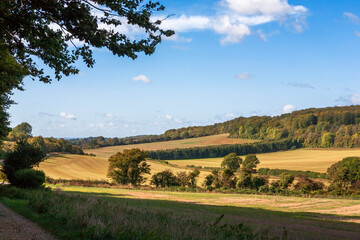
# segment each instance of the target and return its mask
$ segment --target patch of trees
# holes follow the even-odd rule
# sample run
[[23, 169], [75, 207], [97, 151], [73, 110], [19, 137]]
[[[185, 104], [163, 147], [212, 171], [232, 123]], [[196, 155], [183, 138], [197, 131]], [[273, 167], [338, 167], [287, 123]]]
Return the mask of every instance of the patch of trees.
[[191, 127], [176, 129], [172, 129], [168, 130], [164, 133], [159, 135], [143, 135], [121, 138], [113, 137], [115, 138], [106, 138], [102, 136], [94, 137], [83, 138], [73, 139], [70, 140], [72, 144], [80, 146], [84, 149], [92, 149], [109, 146], [125, 145], [146, 143], [155, 142], [175, 140], [213, 135], [220, 133], [224, 133], [223, 131], [219, 131], [219, 127], [212, 127], [216, 125], [210, 125], [212, 126], [198, 127]]
[[[34, 145], [40, 148], [44, 153], [57, 152], [61, 152], [75, 154], [83, 155], [84, 153], [81, 147], [71, 144], [71, 142], [62, 138], [58, 139], [52, 137], [48, 138], [43, 138], [42, 136], [32, 137], [32, 127], [28, 122], [23, 122], [12, 129], [9, 133], [6, 139], [13, 142], [25, 140], [29, 143]], [[10, 148], [4, 149], [6, 153], [12, 150]]]
[[242, 155], [283, 151], [302, 147], [302, 143], [296, 140], [285, 139], [285, 140], [272, 141], [266, 142], [259, 142], [247, 144], [220, 145], [216, 146], [200, 147], [180, 149], [175, 149], [152, 151], [148, 151], [148, 155], [153, 159], [167, 160], [186, 159], [206, 158], [219, 157], [223, 157], [228, 154], [232, 153], [236, 153], [238, 155]]
[[293, 170], [279, 169], [260, 168], [257, 172], [261, 175], [279, 176], [283, 173], [286, 173], [294, 175], [304, 175], [308, 177], [309, 178], [316, 178], [327, 179], [328, 177], [327, 173], [322, 173], [310, 171]]
[[28, 143], [25, 139], [22, 139], [17, 142], [13, 151], [7, 154], [3, 163], [3, 167], [2, 171], [6, 176], [10, 184], [22, 188], [37, 188], [43, 185], [45, 181], [45, 175], [43, 171], [33, 169], [33, 167], [38, 166], [41, 161], [45, 158], [45, 154], [40, 148], [33, 144]]
[[329, 187], [332, 190], [340, 192], [340, 193], [345, 192], [351, 192], [360, 190], [360, 157], [348, 157], [334, 164], [327, 169], [328, 176], [331, 183]]

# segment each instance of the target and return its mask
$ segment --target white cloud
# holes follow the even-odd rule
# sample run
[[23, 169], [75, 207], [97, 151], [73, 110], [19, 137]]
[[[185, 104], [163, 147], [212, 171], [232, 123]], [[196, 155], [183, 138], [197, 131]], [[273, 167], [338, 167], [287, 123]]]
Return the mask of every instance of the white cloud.
[[61, 117], [72, 120], [76, 120], [76, 116], [72, 114], [64, 113], [66, 112], [61, 112], [60, 115]]
[[202, 16], [191, 16], [181, 15], [180, 17], [176, 18], [170, 18], [165, 20], [161, 22], [161, 27], [165, 29], [171, 29], [175, 31], [176, 32], [184, 32], [192, 30], [199, 30], [206, 29], [210, 27], [210, 20], [208, 17]]
[[143, 75], [139, 75], [134, 77], [133, 76], [132, 81], [140, 81], [146, 83], [150, 83], [150, 80], [147, 76]]
[[282, 83], [285, 85], [294, 87], [299, 88], [315, 89], [316, 88], [308, 83], [298, 83], [294, 82], [292, 83]]
[[360, 37], [360, 32], [359, 31], [355, 31], [355, 35], [359, 37]]
[[252, 75], [250, 73], [246, 72], [242, 73], [240, 73], [235, 76], [236, 79], [239, 79], [244, 80], [252, 78]]
[[224, 16], [220, 16], [218, 20], [216, 22], [213, 27], [216, 32], [224, 35], [226, 36], [221, 39], [221, 44], [234, 43], [240, 42], [244, 37], [251, 34], [251, 32], [250, 28], [246, 25], [242, 23], [238, 22], [232, 22], [229, 16], [225, 15]]
[[180, 124], [183, 122], [179, 119], [178, 118], [174, 118], [174, 117], [167, 114], [166, 116], [165, 114], [165, 119], [166, 119], [173, 122]]
[[289, 15], [298, 14], [302, 14], [308, 10], [304, 6], [295, 6], [289, 5], [287, 0], [240, 0], [242, 1], [236, 0], [222, 0], [221, 4], [238, 13], [244, 15], [255, 15], [276, 16]]
[[344, 12], [343, 15], [343, 17], [349, 19], [351, 21], [356, 24], [360, 24], [360, 18], [356, 15], [352, 13], [348, 12]]
[[[220, 7], [217, 11], [216, 15], [210, 16], [190, 16], [182, 15], [177, 18], [169, 18], [161, 22], [161, 27], [165, 29], [173, 29], [177, 34], [191, 31], [212, 30], [219, 34], [224, 35], [219, 42], [224, 45], [230, 43], [238, 43], [245, 37], [251, 35], [252, 32], [250, 27], [276, 21], [282, 24], [289, 22], [289, 25], [297, 32], [301, 32], [306, 24], [306, 17], [308, 10], [304, 6], [298, 5], [290, 5], [287, 0], [222, 0], [220, 3]], [[167, 40], [181, 40], [181, 37], [175, 35]], [[259, 34], [262, 39], [267, 39], [265, 34]], [[159, 16], [157, 19], [164, 19]]]
[[359, 93], [355, 93], [351, 95], [350, 98], [351, 103], [355, 105], [359, 105], [360, 103], [360, 95]]
[[282, 109], [283, 113], [290, 113], [296, 109], [296, 107], [295, 106], [290, 104], [286, 104]]

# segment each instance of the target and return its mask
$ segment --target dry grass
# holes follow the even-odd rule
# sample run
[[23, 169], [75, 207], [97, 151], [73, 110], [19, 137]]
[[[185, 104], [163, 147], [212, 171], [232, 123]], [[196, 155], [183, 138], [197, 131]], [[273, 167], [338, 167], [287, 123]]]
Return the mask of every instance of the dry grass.
[[300, 212], [316, 213], [340, 215], [347, 218], [342, 219], [338, 217], [340, 221], [344, 221], [360, 223], [360, 207], [359, 200], [343, 199], [310, 198], [300, 197], [277, 196], [261, 195], [239, 194], [207, 193], [172, 192], [157, 191], [103, 188], [94, 188], [61, 186], [60, 188], [65, 191], [85, 192], [89, 192], [93, 194], [109, 194], [115, 197], [138, 199], [167, 200], [180, 202], [184, 202], [204, 205], [227, 206], [242, 207], [276, 211], [285, 212], [302, 213]]
[[[345, 157], [352, 156], [360, 156], [360, 149], [299, 149], [297, 150], [287, 151], [262, 154], [257, 154], [260, 161], [258, 168], [262, 168], [281, 169], [311, 171], [322, 172], [326, 172], [327, 168], [332, 165], [332, 164], [341, 160]], [[220, 163], [222, 162], [223, 158], [210, 158], [208, 159], [201, 159], [179, 160], [169, 160], [169, 163], [176, 165], [180, 167], [184, 167], [187, 165], [192, 165], [206, 167], [220, 167]]]
[[139, 148], [143, 150], [162, 150], [180, 148], [203, 147], [208, 146], [228, 144], [237, 144], [252, 143], [258, 140], [244, 139], [228, 138], [228, 133], [224, 134], [214, 135], [202, 137], [186, 139], [169, 141], [149, 143], [128, 145], [116, 146], [107, 147], [95, 149], [85, 149], [84, 152], [89, 153], [93, 153], [97, 155], [95, 156], [102, 157], [108, 157], [114, 154], [114, 153], [123, 151], [124, 149]]
[[[48, 176], [55, 179], [65, 179], [69, 180], [73, 179], [92, 180], [102, 180], [107, 179], [108, 162], [108, 158], [86, 156], [82, 155], [68, 154], [54, 154], [40, 164], [39, 169], [44, 171], [46, 174]], [[191, 170], [178, 167], [174, 167], [170, 165], [163, 164], [153, 160], [147, 161], [151, 166], [151, 174], [145, 176], [149, 179], [152, 174], [168, 169], [172, 170], [175, 173], [183, 171], [189, 171]], [[203, 181], [208, 173], [206, 172], [201, 172], [199, 178], [199, 182], [203, 182]]]

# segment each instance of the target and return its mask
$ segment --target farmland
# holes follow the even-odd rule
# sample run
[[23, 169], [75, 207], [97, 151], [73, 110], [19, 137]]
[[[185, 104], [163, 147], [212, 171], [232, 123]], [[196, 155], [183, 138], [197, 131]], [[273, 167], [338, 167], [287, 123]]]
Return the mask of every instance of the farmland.
[[[297, 150], [287, 151], [270, 153], [260, 154], [256, 154], [260, 161], [258, 168], [284, 169], [293, 170], [313, 171], [320, 172], [326, 172], [327, 168], [334, 163], [340, 161], [345, 157], [352, 156], [360, 156], [360, 149], [299, 149]], [[206, 159], [201, 159], [179, 160], [169, 160], [169, 163], [176, 165], [180, 167], [184, 167], [187, 165], [192, 165], [206, 167], [220, 167], [220, 164], [223, 158], [210, 158]]]
[[125, 149], [138, 148], [142, 150], [162, 150], [180, 148], [202, 147], [209, 146], [221, 145], [226, 144], [239, 144], [252, 143], [258, 140], [246, 139], [232, 138], [228, 138], [229, 134], [225, 134], [221, 134], [202, 137], [185, 139], [168, 141], [149, 143], [137, 144], [116, 146], [106, 147], [94, 149], [85, 149], [84, 152], [88, 153], [92, 153], [99, 157], [108, 157], [117, 152], [122, 151]]
[[[301, 149], [297, 150], [262, 154], [257, 155], [260, 160], [259, 168], [272, 168], [310, 171], [325, 172], [329, 166], [347, 156], [360, 156], [360, 149]], [[107, 179], [106, 174], [107, 174], [108, 164], [107, 158], [103, 157], [93, 157], [84, 155], [62, 154], [54, 154], [40, 164], [40, 169], [45, 171], [48, 176], [53, 178], [72, 179], [90, 179], [95, 180]], [[152, 170], [151, 174], [168, 169], [177, 172], [187, 170], [186, 165], [192, 165], [206, 167], [219, 167], [223, 158], [211, 158], [209, 159], [175, 160], [169, 161], [170, 165], [163, 164], [153, 160], [149, 162]], [[200, 181], [209, 173], [201, 170]]]
[[[108, 163], [108, 158], [86, 156], [82, 155], [66, 154], [55, 154], [50, 157], [40, 164], [39, 169], [43, 170], [49, 177], [57, 179], [68, 179], [97, 180], [103, 180], [107, 179]], [[166, 165], [150, 159], [149, 163], [151, 166], [151, 174], [153, 174], [166, 169], [170, 169], [174, 172], [189, 171], [188, 169]], [[201, 182], [204, 179], [207, 173], [205, 172], [201, 172], [199, 177]]]

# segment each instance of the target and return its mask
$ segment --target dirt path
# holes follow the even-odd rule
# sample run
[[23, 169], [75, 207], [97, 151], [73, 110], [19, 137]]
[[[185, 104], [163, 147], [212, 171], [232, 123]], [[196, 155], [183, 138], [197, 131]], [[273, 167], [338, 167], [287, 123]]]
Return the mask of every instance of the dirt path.
[[5, 240], [55, 240], [55, 238], [50, 235], [43, 230], [37, 225], [29, 220], [15, 213], [7, 208], [0, 202], [0, 239]]

